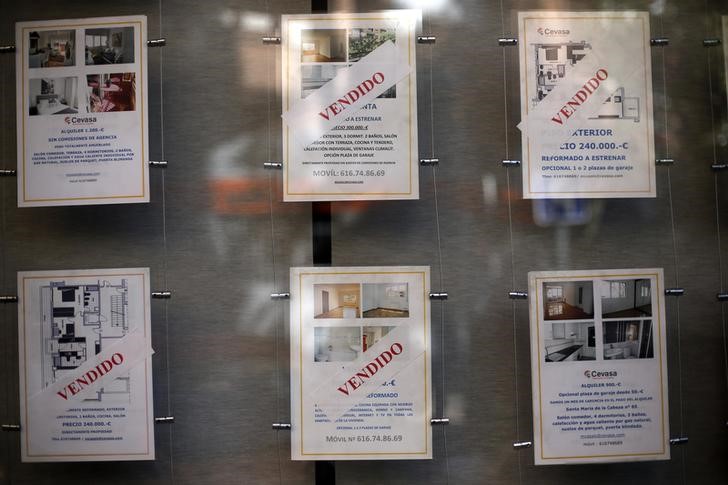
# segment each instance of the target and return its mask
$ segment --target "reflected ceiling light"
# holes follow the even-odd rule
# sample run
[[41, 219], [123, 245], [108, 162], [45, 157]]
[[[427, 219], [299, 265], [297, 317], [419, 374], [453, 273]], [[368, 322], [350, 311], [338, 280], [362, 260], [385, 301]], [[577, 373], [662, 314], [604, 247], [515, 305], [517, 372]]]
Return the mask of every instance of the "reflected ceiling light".
[[255, 32], [268, 32], [272, 25], [271, 18], [268, 14], [260, 12], [251, 11], [242, 13], [240, 17], [240, 26], [243, 30]]
[[424, 11], [436, 11], [441, 9], [446, 6], [449, 2], [449, 0], [397, 0], [397, 3], [405, 8], [416, 9], [421, 9]]

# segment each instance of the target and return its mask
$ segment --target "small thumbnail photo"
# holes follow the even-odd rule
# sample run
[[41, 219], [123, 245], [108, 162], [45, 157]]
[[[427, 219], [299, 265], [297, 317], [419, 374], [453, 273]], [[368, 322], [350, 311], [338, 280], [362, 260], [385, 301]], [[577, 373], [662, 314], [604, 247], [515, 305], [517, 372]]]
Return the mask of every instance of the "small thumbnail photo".
[[547, 282], [543, 283], [544, 304], [544, 320], [590, 319], [594, 317], [593, 292], [593, 285], [591, 281], [573, 281], [569, 282]]
[[604, 280], [600, 282], [601, 288], [601, 298], [602, 316], [605, 318], [631, 318], [648, 317], [652, 316], [651, 297], [651, 281], [648, 279], [630, 279], [628, 280]]
[[75, 65], [75, 57], [76, 47], [75, 30], [52, 30], [48, 31], [36, 31], [30, 32], [29, 43], [29, 68], [69, 67]]
[[331, 318], [341, 319], [344, 318], [360, 318], [361, 314], [360, 301], [360, 284], [314, 284], [314, 318], [318, 319]]
[[607, 321], [603, 322], [604, 355], [604, 360], [653, 358], [654, 354], [653, 343], [653, 328], [651, 320], [627, 320], [623, 321]]
[[314, 362], [348, 362], [356, 360], [359, 356], [362, 350], [361, 343], [361, 327], [314, 327]]
[[30, 79], [29, 84], [29, 116], [68, 114], [78, 113], [78, 83], [76, 77], [63, 77], [59, 78], [44, 78]]
[[85, 29], [85, 65], [103, 65], [129, 63], [134, 63], [135, 56], [134, 27], [122, 27], [118, 28]]
[[409, 311], [408, 283], [378, 283], [374, 284], [364, 283], [362, 286], [362, 306], [364, 318], [409, 318]]
[[89, 112], [111, 112], [134, 111], [136, 103], [136, 92], [135, 73], [111, 73], [109, 74], [93, 74], [87, 75], [88, 97]]
[[301, 31], [301, 62], [346, 62], [346, 29], [307, 29]]

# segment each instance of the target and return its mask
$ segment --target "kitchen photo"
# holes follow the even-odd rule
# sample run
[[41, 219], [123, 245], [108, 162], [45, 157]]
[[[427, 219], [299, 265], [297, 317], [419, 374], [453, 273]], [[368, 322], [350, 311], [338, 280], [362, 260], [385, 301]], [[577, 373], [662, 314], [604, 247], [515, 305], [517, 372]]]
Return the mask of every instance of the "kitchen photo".
[[85, 29], [85, 65], [106, 65], [111, 64], [134, 63], [135, 56], [134, 33], [134, 27], [120, 27], [116, 28], [107, 28]]
[[633, 318], [652, 317], [651, 294], [651, 281], [648, 279], [630, 279], [628, 280], [604, 280], [600, 282], [601, 290], [601, 306], [603, 318]]
[[620, 321], [607, 321], [603, 322], [603, 356], [605, 360], [638, 359], [654, 358], [652, 320], [622, 320]]
[[366, 283], [362, 285], [362, 306], [364, 318], [409, 318], [408, 290], [408, 283], [380, 283], [372, 284]]
[[110, 73], [106, 74], [93, 74], [87, 75], [88, 103], [90, 112], [111, 112], [134, 111], [136, 106], [136, 92], [135, 73]]
[[318, 319], [337, 318], [335, 319], [354, 318], [361, 318], [360, 293], [360, 284], [314, 284], [314, 318]]
[[596, 339], [594, 322], [547, 322], [543, 324], [544, 342], [545, 362], [588, 361], [596, 360]]
[[29, 60], [28, 64], [29, 68], [67, 67], [75, 65], [75, 60], [76, 30], [50, 30], [48, 31], [34, 31], [29, 33]]
[[593, 281], [569, 281], [567, 282], [547, 282], [543, 283], [544, 320], [573, 320], [594, 319], [594, 314]]
[[78, 113], [78, 100], [77, 77], [61, 77], [59, 78], [38, 78], [29, 80], [29, 116], [48, 115], [71, 114]]
[[314, 327], [314, 362], [350, 362], [356, 360], [362, 351], [362, 346], [361, 327], [340, 327]]

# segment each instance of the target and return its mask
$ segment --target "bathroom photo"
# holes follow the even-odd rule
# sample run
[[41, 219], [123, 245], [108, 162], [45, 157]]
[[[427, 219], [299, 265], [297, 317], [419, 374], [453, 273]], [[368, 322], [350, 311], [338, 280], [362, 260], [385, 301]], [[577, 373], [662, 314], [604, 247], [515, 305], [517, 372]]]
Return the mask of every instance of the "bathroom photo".
[[604, 280], [600, 282], [601, 290], [601, 305], [603, 318], [631, 318], [652, 317], [651, 298], [651, 281], [648, 279], [631, 279], [629, 280]]
[[50, 30], [48, 31], [34, 31], [29, 33], [29, 60], [28, 64], [29, 68], [69, 67], [75, 65], [75, 54], [76, 34], [75, 30]]
[[85, 29], [85, 65], [102, 65], [128, 63], [134, 63], [134, 53], [135, 49], [134, 42], [134, 27], [122, 27], [118, 28], [111, 28], [89, 29]]
[[333, 318], [341, 319], [344, 318], [361, 318], [360, 295], [360, 284], [314, 284], [314, 318], [318, 319]]
[[408, 293], [408, 287], [407, 283], [382, 283], [372, 284], [366, 283], [362, 285], [362, 306], [364, 318], [409, 318]]
[[568, 282], [547, 282], [543, 283], [544, 306], [544, 320], [558, 320], [591, 319], [594, 317], [593, 285], [592, 281], [572, 281]]
[[364, 326], [362, 333], [362, 348], [364, 352], [375, 345], [395, 328], [395, 326]]
[[596, 347], [595, 324], [591, 322], [548, 322], [543, 324], [545, 362], [588, 361], [596, 360]]
[[301, 31], [301, 62], [347, 62], [347, 37], [345, 29], [305, 29]]
[[356, 360], [362, 351], [362, 346], [361, 327], [314, 327], [314, 362], [350, 362]]
[[621, 321], [615, 321], [603, 322], [603, 354], [605, 360], [654, 358], [652, 320], [623, 320]]
[[78, 106], [77, 77], [62, 77], [60, 78], [46, 78], [30, 79], [29, 84], [29, 116], [69, 114], [78, 113]]

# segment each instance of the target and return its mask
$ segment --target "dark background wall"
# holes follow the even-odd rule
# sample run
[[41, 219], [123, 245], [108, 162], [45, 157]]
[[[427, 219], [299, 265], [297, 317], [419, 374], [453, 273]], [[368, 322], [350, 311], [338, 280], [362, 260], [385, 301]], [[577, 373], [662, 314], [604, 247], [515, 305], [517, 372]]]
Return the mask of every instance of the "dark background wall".
[[[570, 1], [413, 0], [363, 1], [329, 0], [329, 12], [426, 6], [423, 31], [438, 36], [435, 46], [418, 45], [420, 157], [440, 157], [440, 169], [421, 168], [421, 200], [397, 202], [332, 203], [333, 265], [432, 265], [433, 287], [450, 293], [447, 303], [432, 302], [435, 416], [449, 416], [451, 425], [434, 430], [435, 457], [432, 461], [337, 462], [338, 483], [483, 483], [564, 484], [728, 483], [728, 397], [726, 389], [725, 308], [714, 297], [726, 284], [728, 173], [711, 172], [710, 163], [728, 159], [723, 48], [704, 48], [702, 39], [721, 37], [720, 16], [728, 13], [726, 2], [594, 0]], [[176, 0], [108, 2], [88, 1], [0, 0], [0, 44], [14, 43], [14, 21], [138, 14], [148, 15], [149, 38], [167, 37], [167, 47], [149, 49], [150, 158], [169, 160], [168, 169], [151, 169], [152, 203], [140, 205], [16, 209], [15, 178], [0, 178], [0, 294], [16, 294], [16, 271], [27, 270], [150, 266], [153, 288], [173, 290], [172, 300], [152, 302], [156, 416], [174, 415], [176, 423], [156, 425], [156, 462], [65, 464], [20, 464], [18, 433], [0, 434], [0, 484], [147, 484], [313, 483], [314, 464], [289, 461], [289, 435], [271, 430], [271, 423], [289, 421], [287, 304], [269, 301], [272, 290], [287, 291], [289, 266], [312, 264], [311, 203], [281, 203], [280, 173], [264, 171], [262, 162], [280, 160], [280, 47], [262, 45], [261, 36], [278, 31], [281, 14], [310, 12], [309, 0]], [[528, 302], [508, 300], [508, 291], [527, 288], [527, 271], [663, 266], [668, 287], [685, 287], [685, 297], [667, 299], [671, 435], [689, 437], [689, 444], [674, 447], [671, 461], [603, 465], [534, 467], [532, 450], [515, 451], [512, 442], [532, 439]], [[657, 167], [657, 199], [590, 200], [591, 217], [586, 224], [536, 226], [532, 202], [521, 199], [520, 168], [503, 169], [501, 159], [520, 159], [518, 48], [498, 48], [497, 37], [517, 35], [516, 12], [529, 9], [650, 10], [652, 36], [670, 37], [670, 46], [652, 48], [656, 150], [658, 158], [675, 158], [674, 167]], [[0, 305], [0, 423], [18, 423], [17, 307]], [[0, 54], [0, 168], [15, 168], [15, 56]]]

